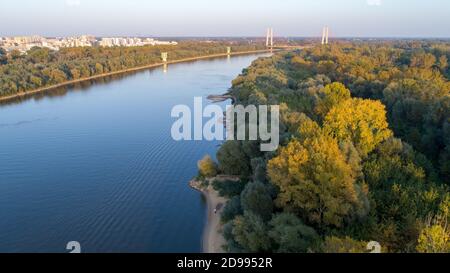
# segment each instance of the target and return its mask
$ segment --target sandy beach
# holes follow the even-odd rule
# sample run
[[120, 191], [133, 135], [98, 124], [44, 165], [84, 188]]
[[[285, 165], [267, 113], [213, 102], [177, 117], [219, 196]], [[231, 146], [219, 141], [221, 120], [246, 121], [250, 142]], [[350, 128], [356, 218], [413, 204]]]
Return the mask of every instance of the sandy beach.
[[[191, 187], [201, 192], [205, 197], [207, 204], [207, 219], [206, 224], [203, 235], [202, 241], [203, 253], [224, 253], [223, 247], [225, 243], [225, 240], [222, 234], [221, 213], [227, 201], [225, 198], [219, 196], [217, 192], [213, 189], [211, 185], [206, 188], [199, 188], [199, 181], [191, 181], [190, 183]], [[219, 208], [215, 214], [215, 209], [219, 207]]]

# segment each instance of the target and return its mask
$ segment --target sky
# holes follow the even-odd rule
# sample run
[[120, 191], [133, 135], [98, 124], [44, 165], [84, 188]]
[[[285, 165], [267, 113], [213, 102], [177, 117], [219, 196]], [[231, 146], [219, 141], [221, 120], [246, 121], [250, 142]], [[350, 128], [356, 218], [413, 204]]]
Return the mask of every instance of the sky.
[[69, 36], [87, 34], [98, 36], [209, 36], [264, 36], [268, 26], [274, 27], [275, 36], [289, 36], [312, 37], [320, 36], [323, 26], [329, 25], [330, 37], [450, 37], [450, 0], [47, 0], [1, 0], [0, 9], [0, 36], [36, 35], [49, 36]]

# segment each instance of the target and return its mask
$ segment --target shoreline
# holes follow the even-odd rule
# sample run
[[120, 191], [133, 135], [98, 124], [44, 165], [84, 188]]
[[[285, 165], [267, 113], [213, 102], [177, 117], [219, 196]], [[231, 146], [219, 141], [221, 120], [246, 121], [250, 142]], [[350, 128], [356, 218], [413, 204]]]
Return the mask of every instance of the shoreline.
[[[205, 197], [207, 205], [207, 217], [204, 228], [202, 238], [202, 253], [225, 253], [223, 247], [226, 243], [224, 238], [222, 234], [221, 213], [227, 201], [225, 198], [219, 196], [217, 192], [213, 189], [211, 185], [206, 188], [202, 188], [200, 185], [201, 182], [193, 180], [189, 184], [192, 188], [200, 192]], [[216, 214], [214, 211], [221, 203], [221, 205]]]
[[159, 67], [164, 65], [181, 63], [199, 60], [209, 59], [222, 57], [242, 55], [261, 53], [267, 53], [281, 51], [279, 50], [262, 49], [264, 50], [243, 51], [241, 52], [224, 53], [216, 54], [194, 57], [186, 58], [165, 62], [151, 64], [112, 72], [105, 73], [89, 77], [75, 80], [67, 81], [63, 83], [58, 84], [40, 88], [34, 90], [18, 93], [17, 94], [0, 97], [0, 102], [7, 101], [43, 92], [48, 91], [62, 87], [68, 86], [74, 84], [83, 82], [102, 78], [115, 75], [123, 74], [131, 72], [136, 72], [142, 70]]

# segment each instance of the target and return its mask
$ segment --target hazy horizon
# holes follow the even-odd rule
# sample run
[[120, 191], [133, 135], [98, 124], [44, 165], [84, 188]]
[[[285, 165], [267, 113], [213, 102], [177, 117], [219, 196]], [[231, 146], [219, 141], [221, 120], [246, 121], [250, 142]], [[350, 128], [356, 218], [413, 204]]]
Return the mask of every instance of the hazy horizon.
[[3, 0], [0, 12], [0, 23], [8, 27], [0, 29], [0, 36], [39, 35], [49, 37], [74, 36], [89, 34], [99, 37], [114, 36], [167, 37], [263, 37], [268, 26], [274, 27], [276, 37], [319, 37], [323, 26], [329, 25], [331, 37], [348, 38], [450, 38], [450, 1], [442, 0], [344, 0], [340, 1], [330, 0], [252, 0], [240, 1], [236, 0], [220, 1], [194, 0], [190, 1], [175, 0], [157, 1], [133, 0], [44, 0], [39, 1], [25, 0]]
[[[261, 34], [260, 36], [188, 36], [164, 36], [146, 35], [148, 36], [129, 35], [125, 34], [121, 35], [109, 35], [101, 36], [93, 35], [89, 33], [82, 33], [74, 35], [68, 35], [52, 36], [42, 35], [38, 33], [22, 35], [14, 35], [4, 36], [0, 35], [0, 37], [19, 37], [38, 36], [46, 38], [55, 38], [78, 37], [83, 35], [92, 36], [98, 38], [118, 38], [123, 37], [144, 38], [167, 39], [178, 39], [182, 40], [195, 39], [228, 39], [226, 38], [235, 39], [262, 39], [265, 37]], [[407, 40], [450, 40], [450, 36], [443, 37], [407, 36], [392, 36], [388, 37], [380, 36], [365, 37], [361, 36], [334, 36], [329, 39], [356, 40], [396, 40], [400, 39]], [[320, 39], [322, 36], [275, 36], [274, 39]]]

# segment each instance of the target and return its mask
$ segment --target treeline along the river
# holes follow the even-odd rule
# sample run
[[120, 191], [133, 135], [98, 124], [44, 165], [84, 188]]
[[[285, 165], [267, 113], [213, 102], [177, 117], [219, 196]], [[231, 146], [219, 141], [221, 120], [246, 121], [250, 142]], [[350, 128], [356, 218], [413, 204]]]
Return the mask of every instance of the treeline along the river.
[[[242, 183], [215, 183], [215, 187], [230, 199], [223, 211], [224, 235], [227, 241], [226, 249], [231, 252], [366, 252], [368, 241], [378, 241], [383, 252], [450, 252], [449, 214], [450, 208], [450, 89], [448, 61], [450, 57], [450, 43], [430, 42], [342, 43], [312, 48], [302, 51], [276, 54], [272, 57], [258, 59], [236, 79], [230, 92], [236, 97], [238, 104], [271, 105], [281, 104], [281, 145], [276, 153], [260, 153], [258, 142], [230, 141], [223, 144], [217, 154], [218, 164], [217, 172], [242, 177]], [[205, 158], [200, 165], [200, 174], [216, 173], [210, 158]]]
[[116, 47], [106, 48], [102, 47], [64, 48], [57, 52], [46, 48], [33, 48], [25, 54], [15, 51], [8, 54], [0, 47], [0, 97], [13, 95], [49, 86], [56, 85], [66, 82], [108, 73], [154, 64], [161, 62], [161, 52], [168, 52], [170, 61], [202, 56], [226, 53], [227, 47], [231, 46], [233, 52], [250, 51], [264, 49], [263, 45], [251, 44], [242, 41], [230, 42], [217, 42], [183, 41], [175, 46], [154, 46], [132, 47]]

